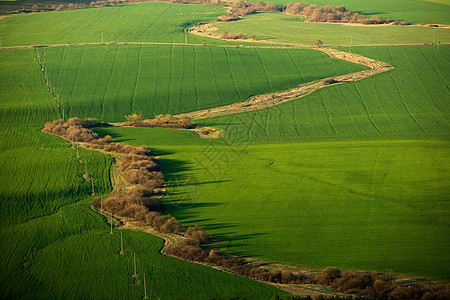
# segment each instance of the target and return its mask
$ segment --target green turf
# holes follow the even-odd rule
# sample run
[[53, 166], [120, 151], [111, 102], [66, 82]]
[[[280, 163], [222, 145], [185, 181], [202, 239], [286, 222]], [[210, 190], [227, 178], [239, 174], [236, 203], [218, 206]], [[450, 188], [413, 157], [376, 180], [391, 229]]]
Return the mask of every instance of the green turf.
[[[33, 49], [20, 50], [1, 50], [0, 55], [0, 125], [0, 217], [2, 221], [0, 225], [0, 254], [0, 297], [6, 299], [83, 299], [94, 298], [140, 299], [144, 296], [143, 284], [133, 284], [132, 253], [136, 253], [139, 279], [146, 273], [148, 296], [153, 299], [195, 299], [245, 297], [252, 299], [267, 299], [278, 295], [282, 296], [286, 294], [273, 288], [251, 280], [195, 264], [181, 261], [161, 255], [159, 251], [163, 241], [148, 234], [124, 231], [124, 256], [119, 255], [120, 235], [108, 235], [109, 227], [105, 218], [89, 210], [91, 183], [83, 181], [84, 167], [76, 156], [76, 150], [70, 148], [70, 144], [61, 139], [39, 132], [45, 123], [58, 117], [55, 104], [47, 90]], [[80, 151], [81, 159], [88, 160], [88, 172], [93, 176], [97, 193], [110, 191], [109, 168], [111, 161], [107, 155], [91, 151]]]
[[[0, 21], [0, 32], [3, 46], [33, 45], [96, 42], [101, 43], [103, 34], [104, 42], [114, 41], [127, 42], [171, 42], [185, 43], [185, 30], [199, 22], [211, 21], [226, 13], [226, 9], [218, 6], [192, 5], [161, 3], [139, 3], [137, 4], [129, 4], [112, 7], [83, 9], [18, 15], [10, 16]], [[207, 39], [189, 35], [188, 42], [198, 43]]]
[[[407, 22], [416, 23], [423, 23], [428, 24], [432, 23], [445, 24], [450, 24], [450, 2], [447, 0], [397, 0], [393, 1], [389, 0], [368, 0], [364, 1], [358, 0], [327, 0], [326, 2], [322, 0], [304, 0], [296, 2], [303, 2], [323, 6], [330, 4], [338, 6], [343, 5], [350, 11], [363, 14], [369, 17], [376, 16]], [[264, 2], [272, 2], [281, 5], [295, 1], [283, 0], [264, 0]]]
[[192, 132], [155, 129], [112, 128], [100, 130], [104, 134], [111, 134], [119, 141], [137, 145], [146, 144], [163, 155], [164, 171], [169, 181], [169, 194], [165, 199], [172, 213], [187, 224], [205, 225], [209, 232], [221, 238], [224, 250], [235, 254], [316, 267], [337, 266], [337, 267], [401, 272], [449, 278], [449, 202], [450, 182], [448, 178], [450, 150], [448, 114], [448, 58], [450, 47], [443, 47], [438, 51], [431, 47], [361, 48], [361, 54], [388, 62], [396, 66], [393, 71], [354, 83], [323, 89], [301, 99], [260, 111], [199, 121], [200, 124], [225, 128], [227, 134], [224, 140], [202, 140]]
[[[450, 43], [450, 29], [421, 27], [417, 26], [356, 26], [336, 24], [302, 22], [303, 18], [299, 16], [282, 14], [283, 13], [260, 13], [246, 16], [241, 20], [235, 22], [217, 23], [214, 26], [219, 28], [219, 33], [224, 31], [234, 34], [241, 32], [246, 35], [255, 34], [258, 39], [273, 41], [275, 43], [279, 42], [300, 44], [313, 46], [316, 40], [320, 39], [325, 46], [342, 45], [394, 44], [425, 43], [431, 44], [433, 42]], [[270, 27], [265, 25], [270, 23]]]
[[177, 113], [213, 107], [243, 101], [252, 95], [289, 88], [298, 84], [330, 76], [358, 71], [365, 67], [330, 58], [319, 51], [286, 49], [257, 49], [187, 46], [142, 45], [115, 45], [106, 50], [104, 46], [59, 47], [47, 49], [44, 57], [44, 51], [39, 48], [39, 53], [44, 59], [48, 77], [59, 96], [66, 113], [71, 116], [94, 117], [107, 121], [120, 121], [125, 120], [124, 116], [135, 112], [142, 113], [144, 117], [152, 117], [158, 113]]

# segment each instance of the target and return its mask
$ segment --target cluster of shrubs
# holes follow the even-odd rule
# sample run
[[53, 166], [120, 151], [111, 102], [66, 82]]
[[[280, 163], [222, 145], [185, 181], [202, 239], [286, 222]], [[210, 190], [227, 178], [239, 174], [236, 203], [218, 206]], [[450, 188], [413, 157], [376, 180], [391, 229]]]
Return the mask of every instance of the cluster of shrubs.
[[142, 115], [139, 115], [135, 113], [134, 114], [126, 116], [125, 117], [127, 121], [127, 125], [135, 127], [163, 128], [178, 128], [189, 129], [194, 127], [189, 117], [183, 116], [179, 117], [171, 115], [162, 115], [164, 114], [157, 115], [152, 119], [143, 119]]
[[380, 299], [450, 299], [450, 292], [449, 285], [445, 288], [436, 285], [432, 286], [420, 286], [416, 284], [400, 285], [392, 280], [392, 278], [384, 278], [384, 279], [367, 272], [361, 272], [351, 271], [342, 275], [340, 270], [336, 268], [328, 267], [319, 275], [314, 278], [315, 283], [319, 284], [332, 286], [337, 291], [349, 294], [355, 294]]
[[255, 13], [256, 12], [260, 12], [264, 11], [273, 12], [279, 11], [278, 7], [272, 3], [257, 2], [247, 1], [237, 1], [232, 3], [228, 14], [219, 17], [220, 21], [227, 22], [241, 19], [243, 16]]
[[307, 17], [307, 21], [312, 22], [321, 22], [344, 23], [378, 24], [385, 24], [390, 22], [389, 19], [381, 18], [377, 16], [370, 18], [366, 18], [366, 17], [355, 12], [350, 12], [343, 6], [338, 6], [328, 5], [321, 7], [316, 5], [312, 5], [305, 3], [287, 3], [283, 8], [283, 12], [289, 14], [302, 15]]
[[98, 139], [98, 135], [91, 130], [83, 127], [82, 121], [78, 118], [72, 118], [65, 122], [62, 120], [56, 120], [51, 122], [47, 122], [42, 130], [43, 132], [59, 136], [69, 141], [78, 142], [90, 142], [93, 140]]
[[[243, 33], [239, 33], [236, 35], [231, 34], [227, 32], [223, 32], [220, 38], [225, 39], [232, 39], [230, 40], [237, 39], [247, 39], [247, 38]], [[249, 39], [256, 40], [256, 35], [253, 34], [248, 36]]]
[[[352, 23], [369, 24], [385, 24], [390, 22], [389, 19], [377, 17], [368, 18], [355, 12], [350, 12], [343, 6], [339, 6], [327, 5], [323, 7], [300, 2], [292, 3], [288, 3], [282, 7], [277, 7], [274, 3], [269, 3], [245, 1], [237, 1], [232, 4], [230, 8], [230, 12], [226, 15], [219, 17], [222, 22], [232, 21], [241, 19], [243, 16], [255, 13], [256, 12], [262, 12], [266, 11], [271, 12], [275, 12], [280, 11], [289, 14], [302, 15], [307, 17], [307, 21], [314, 22]], [[403, 25], [407, 25], [399, 22], [393, 24]]]

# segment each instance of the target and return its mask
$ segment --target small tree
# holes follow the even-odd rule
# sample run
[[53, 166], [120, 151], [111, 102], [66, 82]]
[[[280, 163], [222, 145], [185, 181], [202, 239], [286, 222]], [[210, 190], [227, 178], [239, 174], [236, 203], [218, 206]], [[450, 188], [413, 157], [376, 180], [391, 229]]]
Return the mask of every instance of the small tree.
[[322, 47], [323, 43], [321, 40], [316, 40], [315, 43], [316, 47], [320, 47], [318, 48]]

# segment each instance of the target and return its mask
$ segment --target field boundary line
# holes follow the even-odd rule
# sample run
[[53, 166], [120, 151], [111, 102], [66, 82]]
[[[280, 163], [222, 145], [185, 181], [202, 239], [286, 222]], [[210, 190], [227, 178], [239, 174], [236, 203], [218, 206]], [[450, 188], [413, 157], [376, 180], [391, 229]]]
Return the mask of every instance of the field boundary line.
[[202, 119], [222, 116], [259, 110], [263, 109], [303, 97], [321, 88], [331, 86], [358, 81], [374, 75], [392, 70], [394, 67], [387, 63], [368, 58], [357, 54], [345, 52], [330, 48], [314, 48], [321, 51], [331, 57], [358, 64], [368, 67], [368, 69], [361, 71], [327, 78], [301, 84], [289, 89], [281, 91], [252, 96], [243, 102], [206, 109], [175, 115], [179, 117], [188, 117], [192, 119]]
[[[190, 46], [213, 47], [235, 48], [274, 49], [319, 49], [315, 46], [311, 46], [278, 42], [273, 45], [272, 44], [267, 46], [261, 45], [269, 43], [269, 42], [262, 40], [256, 41], [257, 45], [220, 44], [207, 44], [185, 43], [159, 42], [111, 42], [103, 43], [99, 42], [89, 43], [74, 43], [52, 44], [42, 44], [30, 45], [10, 46], [0, 47], [0, 50], [17, 49], [39, 48], [52, 47], [86, 46], [97, 45], [158, 45], [181, 46]], [[389, 47], [402, 46], [437, 46], [439, 44], [410, 43], [404, 44], [371, 44], [349, 45], [331, 45], [323, 46], [318, 50], [327, 48], [358, 47], [372, 47], [385, 46]], [[239, 41], [247, 44], [251, 41], [245, 40], [232, 40], [235, 41]], [[450, 45], [450, 43], [438, 43], [441, 45]]]

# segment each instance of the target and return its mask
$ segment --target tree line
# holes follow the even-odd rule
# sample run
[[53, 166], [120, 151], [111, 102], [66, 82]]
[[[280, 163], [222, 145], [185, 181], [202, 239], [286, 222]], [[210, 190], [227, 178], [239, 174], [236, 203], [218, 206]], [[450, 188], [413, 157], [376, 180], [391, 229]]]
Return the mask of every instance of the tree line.
[[[279, 7], [273, 3], [246, 1], [214, 0], [113, 0], [100, 0], [98, 1], [93, 1], [88, 4], [82, 3], [73, 3], [53, 5], [36, 3], [32, 6], [22, 6], [21, 10], [5, 11], [1, 13], [36, 12], [55, 11], [79, 9], [100, 7], [115, 6], [120, 4], [146, 2], [163, 2], [172, 3], [195, 4], [216, 5], [218, 6], [229, 7], [229, 12], [225, 15], [219, 17], [219, 21], [226, 22], [238, 20], [244, 16], [258, 12], [282, 12], [287, 14], [300, 15], [305, 16], [307, 22], [351, 23], [368, 24], [385, 24], [390, 23], [389, 19], [376, 16], [369, 18], [356, 12], [351, 12], [344, 6], [327, 5], [322, 7], [301, 2], [288, 3]], [[409, 23], [394, 21], [392, 25], [409, 25]]]
[[[223, 22], [233, 21], [241, 19], [243, 16], [259, 12], [281, 12], [294, 15], [301, 15], [307, 17], [306, 21], [311, 22], [347, 23], [374, 24], [385, 24], [390, 23], [389, 19], [376, 16], [369, 18], [356, 12], [351, 12], [344, 6], [327, 5], [323, 7], [302, 2], [288, 3], [282, 6], [277, 6], [272, 3], [268, 3], [248, 1], [236, 1], [231, 4], [229, 12], [227, 15], [218, 18]], [[406, 25], [406, 23], [395, 22], [396, 25]]]

